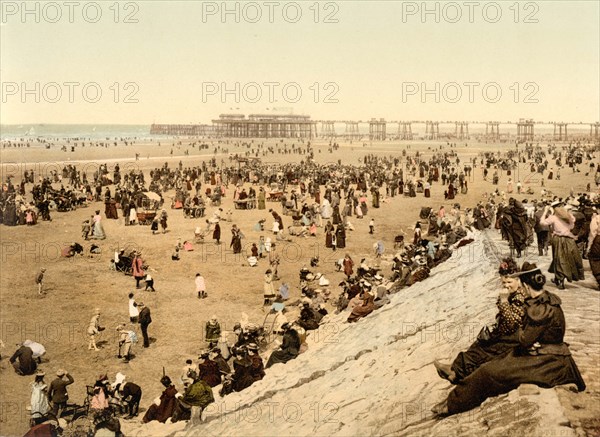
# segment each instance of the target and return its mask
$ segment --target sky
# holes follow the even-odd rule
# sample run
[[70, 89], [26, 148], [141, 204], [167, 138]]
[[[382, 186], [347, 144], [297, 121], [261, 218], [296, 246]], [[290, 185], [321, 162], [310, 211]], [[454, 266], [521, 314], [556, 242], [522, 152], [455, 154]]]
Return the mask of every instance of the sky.
[[600, 1], [487, 2], [315, 1], [214, 2], [108, 1], [37, 2], [3, 1], [0, 31], [1, 123], [98, 124], [208, 123], [223, 113], [253, 114], [289, 113], [310, 115], [315, 120], [369, 120], [373, 118], [409, 121], [509, 121], [527, 117], [537, 121], [592, 122], [600, 120]]

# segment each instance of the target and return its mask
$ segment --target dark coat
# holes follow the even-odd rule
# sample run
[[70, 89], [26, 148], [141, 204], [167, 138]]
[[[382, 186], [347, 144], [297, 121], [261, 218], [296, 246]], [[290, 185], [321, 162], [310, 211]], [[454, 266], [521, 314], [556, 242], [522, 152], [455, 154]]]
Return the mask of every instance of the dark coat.
[[[563, 340], [565, 331], [565, 318], [560, 305], [561, 301], [559, 297], [545, 290], [540, 296], [527, 299], [524, 326], [517, 333], [518, 344], [512, 351], [498, 359], [493, 359], [482, 365], [469, 375], [449, 394], [447, 402], [449, 414], [454, 414], [472, 409], [490, 397], [509, 392], [524, 383], [534, 384], [546, 388], [564, 384], [574, 383], [580, 391], [585, 390], [585, 384], [566, 344]], [[538, 342], [541, 347], [534, 346]]]
[[251, 362], [246, 358], [238, 358], [233, 361], [234, 374], [233, 377], [233, 389], [238, 392], [250, 386], [254, 381], [252, 374], [251, 366]]
[[248, 357], [250, 361], [251, 365], [250, 369], [250, 373], [254, 380], [255, 381], [261, 380], [265, 376], [263, 360], [257, 353]]
[[508, 233], [514, 248], [518, 250], [522, 250], [527, 246], [528, 228], [526, 212], [520, 202], [515, 202], [514, 206], [505, 208], [503, 214], [511, 217], [510, 224], [508, 228]]
[[149, 325], [152, 321], [151, 317], [150, 310], [149, 308], [144, 306], [140, 311], [139, 314], [139, 323], [142, 325]]
[[221, 328], [219, 323], [218, 322], [214, 323], [214, 324], [209, 321], [207, 321], [205, 327], [205, 340], [208, 342], [217, 342], [219, 339], [221, 335]]
[[221, 374], [219, 366], [216, 362], [209, 359], [206, 359], [203, 363], [199, 364], [199, 378], [203, 380], [211, 387], [215, 387], [221, 383]]
[[299, 353], [300, 345], [300, 338], [297, 331], [290, 329], [284, 333], [280, 349], [273, 351], [267, 363], [266, 368], [268, 368], [274, 364], [279, 363], [285, 363], [288, 361], [297, 357]]
[[219, 355], [214, 358], [214, 360], [217, 364], [221, 373], [224, 374], [229, 374], [231, 373], [231, 369], [229, 365], [223, 356]]
[[596, 279], [599, 285], [600, 283], [600, 235], [595, 237], [588, 253], [588, 257], [592, 273]]
[[67, 386], [75, 382], [71, 375], [66, 374], [67, 381], [60, 377], [58, 377], [51, 382], [48, 392], [48, 399], [55, 403], [59, 403], [66, 402], [68, 399]]
[[[142, 394], [142, 390], [140, 386], [131, 382], [126, 382], [123, 386], [120, 392], [123, 399], [129, 402], [137, 403], [141, 400]], [[131, 398], [128, 401], [129, 396]]]
[[37, 368], [37, 364], [33, 357], [33, 353], [32, 349], [26, 346], [22, 346], [16, 350], [9, 360], [11, 364], [15, 363], [17, 360], [19, 361], [18, 368], [22, 375], [31, 375], [35, 372]]
[[177, 389], [172, 385], [164, 390], [160, 397], [160, 406], [153, 404], [150, 406], [143, 419], [144, 424], [145, 423], [156, 420], [162, 423], [166, 422], [172, 416], [178, 401], [175, 396], [177, 393]]
[[336, 233], [336, 247], [339, 248], [345, 248], [346, 234], [344, 227], [340, 224], [337, 228]]

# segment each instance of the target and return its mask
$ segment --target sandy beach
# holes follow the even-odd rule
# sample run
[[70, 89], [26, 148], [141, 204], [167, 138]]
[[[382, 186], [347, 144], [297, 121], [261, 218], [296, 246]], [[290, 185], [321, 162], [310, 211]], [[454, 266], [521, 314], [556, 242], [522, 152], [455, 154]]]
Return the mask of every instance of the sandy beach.
[[[235, 210], [229, 192], [222, 205], [223, 210], [233, 210], [232, 223], [222, 222], [223, 244], [217, 247], [209, 238], [204, 244], [195, 244], [193, 252], [183, 252], [181, 261], [175, 262], [169, 258], [177, 241], [193, 240], [194, 227], [204, 225], [204, 219], [185, 219], [182, 210], [170, 210], [168, 200], [175, 192], [167, 192], [165, 196], [169, 222], [167, 234], [152, 235], [149, 226], [125, 226], [119, 210], [119, 220], [103, 220], [108, 239], [97, 242], [103, 253], [94, 257], [60, 258], [60, 249], [73, 242], [89, 246], [81, 237], [81, 222], [90, 217], [95, 209], [105, 210], [103, 203], [92, 203], [87, 207], [64, 213], [52, 212], [52, 222], [40, 222], [35, 226], [1, 227], [2, 244], [1, 301], [2, 339], [6, 347], [2, 351], [0, 397], [6, 401], [2, 417], [2, 435], [15, 435], [27, 430], [30, 378], [15, 375], [7, 360], [17, 342], [31, 339], [44, 344], [49, 351], [42, 366], [51, 376], [57, 367], [66, 367], [77, 380], [69, 391], [72, 401], [83, 402], [85, 386], [93, 383], [100, 373], [124, 372], [130, 381], [141, 383], [145, 389], [141, 407], [145, 408], [161, 391], [159, 380], [163, 368], [176, 379], [187, 358], [196, 358], [203, 346], [203, 326], [212, 314], [217, 315], [223, 329], [229, 331], [245, 312], [252, 322], [262, 326], [266, 314], [262, 304], [263, 275], [268, 263], [262, 260], [257, 268], [248, 267], [245, 257], [233, 254], [229, 248], [229, 228], [235, 222], [245, 234], [244, 251], [261, 236], [270, 232], [252, 232], [252, 226], [260, 219], [272, 220], [266, 210]], [[468, 208], [497, 187], [484, 180], [479, 165], [469, 182], [469, 192], [445, 202], [441, 183], [433, 183], [431, 199], [401, 197], [387, 198], [379, 209], [371, 209], [364, 220], [350, 219], [356, 230], [348, 232], [346, 249], [335, 252], [325, 248], [322, 228], [316, 238], [297, 238], [281, 247], [282, 263], [279, 268], [281, 279], [290, 285], [291, 300], [299, 299], [298, 270], [314, 256], [320, 256], [319, 271], [331, 280], [332, 295], [337, 295], [337, 284], [344, 275], [335, 271], [334, 263], [348, 251], [357, 262], [362, 258], [373, 259], [373, 243], [381, 239], [387, 251], [381, 264], [385, 275], [390, 275], [394, 236], [403, 233], [410, 237], [422, 205], [436, 210], [443, 204], [448, 210], [455, 201]], [[24, 169], [34, 169], [36, 177], [70, 162], [88, 169], [88, 178], [100, 164], [108, 163], [109, 172], [117, 161], [122, 168], [148, 171], [167, 162], [172, 168], [182, 161], [184, 167], [198, 165], [214, 155], [186, 145], [186, 139], [179, 146], [166, 139], [158, 146], [155, 141], [124, 147], [87, 147], [63, 153], [57, 145], [49, 149], [36, 147], [2, 150], [3, 181], [10, 174], [17, 183]], [[149, 349], [135, 348], [136, 359], [125, 365], [117, 360], [114, 326], [127, 320], [127, 294], [134, 291], [135, 282], [132, 277], [109, 270], [109, 261], [117, 248], [140, 249], [155, 281], [156, 293], [137, 291], [135, 296], [151, 309], [154, 321], [149, 328], [152, 343]], [[446, 151], [456, 151], [462, 162], [484, 151], [506, 150], [510, 145], [463, 143], [452, 149], [444, 143], [419, 141], [396, 143], [340, 143], [339, 149], [329, 154], [327, 141], [315, 141], [315, 160], [320, 163], [358, 163], [366, 154], [399, 155], [410, 144], [409, 153], [419, 152], [427, 156], [440, 146]], [[560, 180], [544, 180], [545, 188], [558, 196], [584, 191], [587, 183], [594, 185], [593, 176], [582, 164], [580, 174], [564, 168]], [[102, 308], [102, 323], [108, 329], [102, 334], [100, 352], [88, 351], [85, 331], [95, 307]], [[539, 177], [529, 174], [528, 165], [522, 164], [513, 175], [515, 181], [522, 174], [524, 190], [531, 186], [537, 196], [542, 188]], [[231, 140], [218, 143], [217, 160], [229, 165], [229, 155], [248, 150]], [[40, 267], [46, 267], [47, 294], [40, 298], [35, 291], [33, 277]], [[194, 292], [194, 274], [200, 271], [206, 279], [209, 298], [198, 300]], [[304, 159], [300, 155], [269, 154], [262, 162], [282, 163]], [[498, 188], [504, 191], [508, 177], [501, 173]], [[375, 235], [368, 234], [368, 220], [375, 219]], [[292, 319], [297, 310], [293, 308], [288, 318]], [[216, 208], [207, 207], [207, 216]], [[273, 148], [283, 143], [272, 141]], [[292, 219], [284, 217], [284, 224]], [[534, 196], [520, 195], [522, 199]], [[141, 154], [136, 162], [135, 153]]]

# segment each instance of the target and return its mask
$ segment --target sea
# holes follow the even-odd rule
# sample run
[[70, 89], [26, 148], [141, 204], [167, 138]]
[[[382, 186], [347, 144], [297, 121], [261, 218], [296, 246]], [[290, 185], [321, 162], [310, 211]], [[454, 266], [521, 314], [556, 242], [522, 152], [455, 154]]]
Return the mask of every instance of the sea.
[[35, 138], [53, 139], [57, 140], [61, 139], [112, 140], [123, 138], [134, 138], [141, 139], [154, 137], [150, 133], [150, 125], [132, 125], [116, 124], [104, 125], [100, 124], [96, 125], [88, 124], [29, 124], [7, 125], [0, 125], [0, 139], [4, 141], [13, 140], [25, 140]]
[[[105, 141], [129, 138], [142, 139], [165, 138], [165, 135], [150, 135], [150, 125], [104, 124], [7, 124], [0, 126], [0, 140], [5, 141], [19, 140], [25, 141], [37, 138], [49, 140], [65, 140], [69, 139]], [[588, 124], [575, 124], [569, 126], [569, 135], [589, 135], [590, 129]], [[553, 135], [553, 125], [547, 125], [536, 125], [535, 130], [536, 134]], [[470, 124], [469, 129], [471, 135], [485, 134], [485, 125], [479, 124]], [[500, 125], [501, 134], [509, 133], [516, 135], [516, 125]], [[455, 127], [453, 123], [440, 123], [440, 133], [449, 132], [454, 132]], [[413, 134], [420, 135], [425, 135], [425, 124], [419, 124], [412, 127]], [[344, 135], [346, 128], [345, 124], [336, 122], [334, 128], [337, 135]], [[369, 123], [360, 123], [359, 132], [364, 135], [369, 135]], [[397, 124], [387, 126], [387, 135], [394, 135], [398, 131]], [[321, 128], [320, 122], [318, 123], [318, 132]]]

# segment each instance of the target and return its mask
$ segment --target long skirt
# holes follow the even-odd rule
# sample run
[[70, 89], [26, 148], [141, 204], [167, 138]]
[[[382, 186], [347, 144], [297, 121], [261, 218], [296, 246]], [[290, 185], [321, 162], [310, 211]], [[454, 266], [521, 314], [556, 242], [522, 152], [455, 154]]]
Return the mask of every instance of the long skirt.
[[264, 282], [264, 288], [263, 293], [264, 299], [272, 299], [276, 297], [275, 291], [272, 283], [268, 283]]
[[99, 221], [97, 222], [96, 222], [93, 228], [93, 238], [96, 239], [105, 239], [106, 237], [103, 227], [102, 223]]
[[592, 273], [600, 286], [600, 234], [594, 238], [591, 248], [588, 253], [588, 257]]
[[331, 232], [327, 232], [326, 235], [325, 246], [326, 248], [330, 248], [334, 247], [332, 245], [333, 236]]
[[525, 383], [534, 384], [544, 388], [549, 388], [559, 385], [575, 383], [580, 391], [585, 390], [585, 384], [575, 363], [570, 355], [553, 355], [519, 356], [514, 351], [501, 358], [489, 361], [478, 368], [451, 391], [447, 400], [449, 414], [454, 414], [466, 411], [478, 406], [488, 398], [502, 394], [507, 393]]
[[358, 218], [362, 218], [363, 217], [362, 208], [359, 206], [361, 205], [357, 205], [355, 209], [356, 210], [356, 214]]
[[472, 373], [483, 364], [494, 359], [501, 357], [507, 354], [518, 345], [518, 341], [509, 338], [499, 339], [489, 344], [485, 344], [477, 340], [470, 346], [468, 350], [459, 353], [452, 364], [452, 369], [455, 373], [458, 380], [462, 380]]
[[584, 273], [582, 257], [574, 239], [567, 237], [552, 236], [552, 253], [553, 257], [552, 262], [549, 268], [549, 272], [554, 274], [559, 279], [567, 279], [569, 282], [583, 280], [584, 278]]
[[368, 303], [370, 304], [357, 306], [352, 309], [352, 311], [347, 320], [347, 322], [352, 323], [357, 321], [373, 312], [375, 308], [373, 303]]
[[106, 204], [105, 214], [108, 220], [109, 219], [118, 219], [118, 214], [116, 206], [116, 203], [112, 202]]

